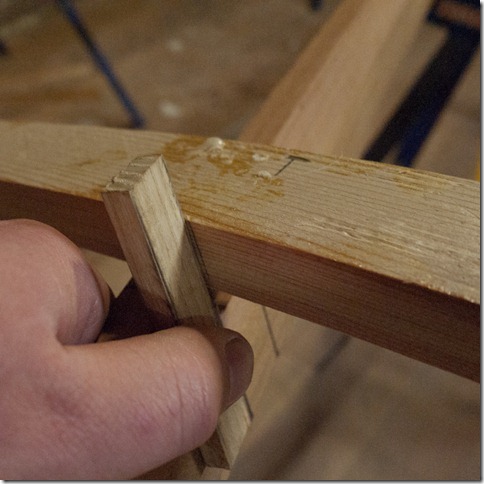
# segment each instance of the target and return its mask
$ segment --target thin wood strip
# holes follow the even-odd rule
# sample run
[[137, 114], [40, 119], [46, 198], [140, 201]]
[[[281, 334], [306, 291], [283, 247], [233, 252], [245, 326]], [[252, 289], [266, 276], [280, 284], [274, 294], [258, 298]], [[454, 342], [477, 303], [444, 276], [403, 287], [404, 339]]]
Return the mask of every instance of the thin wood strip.
[[[148, 307], [161, 315], [164, 324], [170, 319], [174, 324], [211, 325], [222, 326], [222, 324], [206, 284], [201, 260], [193, 237], [180, 209], [162, 157], [146, 156], [133, 160], [126, 169], [121, 171], [106, 188], [103, 194], [104, 201], [136, 283]], [[227, 410], [222, 417], [215, 433], [200, 449], [206, 465], [218, 468], [230, 468], [234, 461], [250, 421], [248, 408], [243, 400]]]
[[169, 319], [174, 323], [193, 318], [200, 319], [200, 325], [205, 320], [210, 324], [221, 326], [221, 322], [205, 282], [202, 266], [194, 240], [181, 212], [162, 158], [155, 155], [136, 158], [109, 183], [102, 195], [109, 215], [136, 283], [148, 306], [162, 315], [165, 320]]
[[[119, 256], [115, 234], [106, 224], [91, 245], [86, 234], [108, 222], [101, 201], [102, 187], [130, 162], [123, 156], [157, 152], [165, 157], [181, 207], [193, 231], [206, 266], [211, 287], [323, 324], [470, 378], [479, 379], [479, 186], [477, 182], [380, 164], [304, 153], [231, 141], [223, 143], [202, 138], [99, 128], [28, 124], [0, 123], [0, 217], [39, 215], [37, 204], [41, 196], [16, 198], [16, 190], [21, 184], [20, 194], [47, 192], [56, 211], [55, 220], [74, 241], [80, 232], [85, 246]], [[72, 204], [74, 194], [79, 204]]]

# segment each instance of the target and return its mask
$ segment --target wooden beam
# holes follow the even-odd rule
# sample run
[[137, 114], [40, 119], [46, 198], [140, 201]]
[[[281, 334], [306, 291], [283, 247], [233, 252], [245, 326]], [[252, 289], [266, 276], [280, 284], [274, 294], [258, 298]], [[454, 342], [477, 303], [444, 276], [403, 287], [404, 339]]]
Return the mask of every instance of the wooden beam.
[[[480, 275], [479, 252], [479, 183], [471, 181], [375, 163], [317, 155], [232, 141], [102, 128], [28, 124], [0, 123], [0, 214], [1, 218], [43, 216], [36, 207], [43, 194], [49, 196], [57, 216], [45, 215], [78, 243], [78, 233], [89, 248], [118, 256], [121, 252], [100, 196], [106, 183], [138, 154], [161, 153], [166, 160], [181, 207], [196, 238], [205, 263], [211, 287], [314, 321], [464, 376], [479, 380], [479, 291]], [[97, 225], [104, 228], [92, 241], [84, 235]], [[73, 196], [80, 204], [72, 204]]]
[[[430, 1], [399, 0], [392, 2], [377, 0], [348, 0], [341, 2], [301, 54], [294, 65], [273, 90], [257, 114], [244, 129], [239, 139], [301, 150], [360, 158], [396, 108], [406, 92], [406, 84], [402, 82], [401, 64], [411, 50], [424, 24]], [[271, 350], [283, 346], [283, 341], [298, 338], [300, 327], [288, 322], [276, 332], [262, 307], [251, 308], [250, 314], [264, 314], [265, 324], [256, 324], [249, 318], [234, 316], [248, 310], [248, 303], [238, 298], [232, 298], [227, 308], [227, 324], [245, 334], [255, 350], [256, 361], [264, 361], [264, 365], [256, 365], [254, 381], [248, 392], [252, 407], [257, 409], [257, 401], [264, 392], [264, 384], [272, 372], [272, 363], [279, 361]], [[287, 347], [280, 356], [292, 357]], [[409, 73], [405, 71], [405, 78], [409, 78]]]
[[239, 139], [295, 149], [346, 157], [361, 157], [392, 113], [405, 93], [399, 91], [400, 82], [394, 82], [402, 61], [410, 49], [429, 11], [431, 0], [348, 0], [342, 2], [299, 57], [294, 65], [267, 98], [259, 112], [244, 129]]

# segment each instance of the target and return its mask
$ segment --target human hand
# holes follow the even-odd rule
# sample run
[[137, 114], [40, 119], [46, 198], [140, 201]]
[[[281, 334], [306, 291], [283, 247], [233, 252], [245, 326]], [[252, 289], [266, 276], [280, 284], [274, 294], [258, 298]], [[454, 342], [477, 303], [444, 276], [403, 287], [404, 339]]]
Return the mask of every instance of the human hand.
[[98, 336], [109, 309], [109, 289], [105, 282], [92, 270], [77, 247], [53, 229], [35, 221], [0, 221], [0, 478], [5, 479], [119, 479], [135, 477], [201, 445], [213, 433], [220, 412], [244, 393], [252, 377], [253, 354], [248, 342], [235, 332], [220, 328], [195, 329], [187, 327], [177, 327], [151, 334], [114, 341], [92, 344]]

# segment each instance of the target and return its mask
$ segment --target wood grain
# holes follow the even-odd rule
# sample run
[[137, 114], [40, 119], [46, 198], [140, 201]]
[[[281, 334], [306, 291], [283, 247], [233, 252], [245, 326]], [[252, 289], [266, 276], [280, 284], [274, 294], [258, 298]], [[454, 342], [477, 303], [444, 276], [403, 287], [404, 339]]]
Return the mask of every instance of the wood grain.
[[399, 83], [394, 81], [402, 60], [410, 49], [418, 31], [424, 22], [432, 1], [396, 0], [389, 2], [378, 0], [349, 0], [342, 2], [299, 57], [294, 65], [267, 98], [261, 109], [244, 129], [239, 139], [243, 140], [340, 156], [361, 157], [397, 106], [404, 93], [397, 95]]
[[[429, 2], [410, 3], [406, 0], [394, 2], [357, 1], [349, 0], [340, 3], [291, 68], [267, 98], [262, 107], [243, 130], [239, 138], [244, 141], [263, 143], [302, 150], [356, 157], [361, 157], [405, 94], [405, 85], [402, 81], [401, 62], [411, 51], [417, 35], [423, 25]], [[288, 322], [276, 332], [263, 307], [259, 306], [252, 308], [240, 298], [233, 298], [227, 307], [227, 324], [244, 333], [254, 348], [256, 359], [254, 378], [248, 392], [253, 409], [259, 408], [258, 402], [266, 390], [266, 383], [273, 373], [273, 366], [279, 364], [281, 357], [292, 357], [290, 347], [284, 346], [282, 341], [300, 339], [300, 326]], [[263, 315], [263, 324], [258, 324], [254, 315]], [[415, 78], [415, 72], [405, 72], [405, 78]], [[419, 54], [424, 50], [418, 45]], [[313, 328], [306, 327], [306, 334]], [[251, 317], [243, 317], [248, 311]], [[300, 373], [304, 370], [301, 362]]]
[[202, 324], [222, 325], [205, 282], [203, 268], [193, 236], [186, 224], [180, 209], [162, 158], [155, 155], [136, 158], [109, 183], [102, 195], [109, 215], [136, 283], [148, 306], [162, 315], [164, 320], [171, 320], [173, 324], [195, 318]]
[[[218, 152], [208, 149], [204, 138], [99, 128], [30, 124], [0, 123], [0, 217], [37, 216], [61, 227], [68, 236], [92, 249], [119, 256], [121, 251], [100, 196], [106, 183], [128, 164], [133, 154], [163, 153], [179, 200], [204, 260], [211, 289], [224, 291], [342, 331], [406, 355], [474, 379], [479, 379], [479, 182], [391, 166], [229, 141]], [[44, 210], [39, 214], [38, 203], [46, 193], [56, 217]], [[85, 235], [91, 232], [97, 235], [92, 241]]]
[[[121, 171], [105, 189], [103, 199], [137, 286], [147, 306], [159, 314], [165, 324], [170, 320], [173, 324], [210, 325], [222, 326], [213, 300], [205, 282], [203, 267], [194, 238], [181, 212], [164, 163], [160, 156], [145, 156], [133, 160], [126, 169]], [[208, 442], [201, 447], [200, 451], [206, 465], [218, 468], [229, 468], [234, 461], [250, 421], [248, 409], [243, 399], [226, 411], [221, 418], [215, 433]]]

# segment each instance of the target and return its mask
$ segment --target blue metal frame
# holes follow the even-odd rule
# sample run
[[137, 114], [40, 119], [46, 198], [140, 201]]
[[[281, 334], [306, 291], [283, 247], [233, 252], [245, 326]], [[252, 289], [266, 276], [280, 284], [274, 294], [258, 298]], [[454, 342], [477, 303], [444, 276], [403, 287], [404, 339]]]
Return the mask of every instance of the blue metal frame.
[[140, 128], [144, 126], [144, 120], [126, 91], [116, 76], [108, 60], [95, 43], [86, 28], [73, 4], [70, 0], [56, 0], [57, 4], [80, 36], [93, 60], [110, 84], [118, 98], [124, 106], [130, 117], [132, 127], [136, 128]]
[[[383, 131], [376, 139], [365, 154], [363, 158], [375, 161], [382, 161], [394, 145], [399, 144], [399, 151], [397, 155], [396, 164], [403, 166], [412, 166], [413, 161], [450, 97], [455, 87], [480, 44], [480, 31], [472, 29], [445, 21], [436, 17], [435, 8], [437, 1], [428, 16], [428, 21], [437, 22], [448, 27], [449, 31], [447, 39], [437, 54], [429, 63], [426, 69], [418, 80]], [[478, 0], [453, 0], [459, 3], [464, 3], [475, 8], [479, 8]]]

